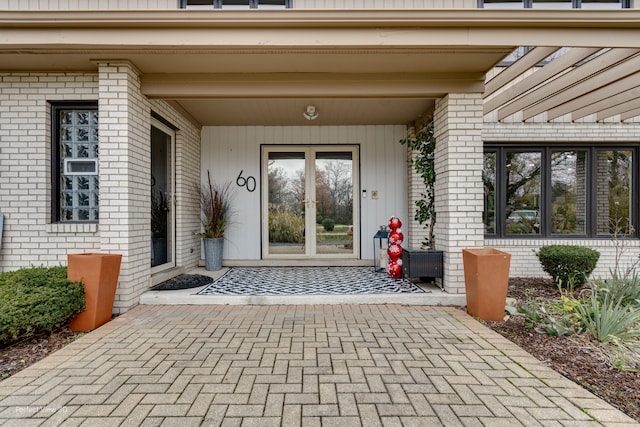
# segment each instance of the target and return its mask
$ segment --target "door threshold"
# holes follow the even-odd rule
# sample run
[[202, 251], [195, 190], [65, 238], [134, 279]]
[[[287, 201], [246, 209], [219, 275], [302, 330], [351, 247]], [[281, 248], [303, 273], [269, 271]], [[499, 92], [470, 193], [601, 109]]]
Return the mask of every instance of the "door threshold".
[[326, 267], [330, 266], [347, 267], [374, 266], [373, 260], [343, 259], [335, 258], [333, 259], [274, 259], [252, 260], [227, 260], [223, 261], [223, 265], [229, 267]]

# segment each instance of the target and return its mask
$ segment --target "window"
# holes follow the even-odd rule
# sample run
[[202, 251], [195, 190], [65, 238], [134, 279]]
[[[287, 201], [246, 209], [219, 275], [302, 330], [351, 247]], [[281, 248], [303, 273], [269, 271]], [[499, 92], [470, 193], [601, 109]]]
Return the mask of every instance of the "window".
[[483, 176], [484, 190], [484, 209], [483, 220], [486, 234], [498, 237], [606, 237], [616, 232], [637, 235], [638, 214], [638, 162], [637, 147], [631, 148], [572, 147], [492, 146], [485, 147]]
[[98, 119], [97, 102], [89, 103], [58, 103], [52, 104], [52, 191], [52, 222], [97, 222], [99, 218], [99, 191], [98, 160]]
[[181, 0], [180, 5], [181, 8], [192, 9], [253, 9], [257, 8], [262, 9], [278, 9], [291, 8], [291, 0]]
[[569, 9], [573, 8], [592, 9], [615, 9], [630, 8], [630, 0], [478, 0], [478, 8], [497, 9], [530, 8], [539, 9]]

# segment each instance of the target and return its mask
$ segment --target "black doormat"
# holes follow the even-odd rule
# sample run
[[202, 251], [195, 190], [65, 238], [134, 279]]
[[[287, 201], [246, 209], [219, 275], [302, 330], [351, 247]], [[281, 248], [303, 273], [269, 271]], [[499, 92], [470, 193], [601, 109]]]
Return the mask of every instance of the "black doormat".
[[393, 279], [385, 273], [376, 273], [372, 267], [320, 267], [264, 268], [232, 268], [223, 276], [215, 282], [198, 293], [200, 295], [289, 295], [372, 294], [397, 293], [424, 293], [425, 291], [406, 279]]
[[183, 274], [169, 280], [161, 283], [151, 288], [151, 290], [176, 290], [194, 288], [204, 286], [213, 283], [213, 278], [208, 276], [195, 274]]

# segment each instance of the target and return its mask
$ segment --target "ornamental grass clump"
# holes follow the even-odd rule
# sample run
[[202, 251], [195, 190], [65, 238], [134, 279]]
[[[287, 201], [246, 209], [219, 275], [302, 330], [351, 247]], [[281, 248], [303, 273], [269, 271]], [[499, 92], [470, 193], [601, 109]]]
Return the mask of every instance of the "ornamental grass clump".
[[631, 277], [615, 278], [607, 280], [599, 280], [590, 282], [591, 298], [576, 307], [576, 313], [581, 324], [593, 337], [602, 342], [613, 342], [617, 344], [622, 344], [640, 338], [640, 301], [637, 297], [638, 278], [635, 274]]
[[595, 268], [600, 255], [598, 251], [585, 247], [568, 245], [549, 245], [541, 247], [536, 254], [541, 264], [544, 271], [551, 275], [555, 282], [564, 287], [572, 287], [584, 284], [591, 273]]
[[79, 282], [72, 282], [67, 279], [67, 267], [58, 267], [48, 268], [40, 267], [19, 270], [11, 272], [0, 273], [0, 347], [4, 347], [15, 342], [41, 334], [49, 334], [61, 329], [76, 315], [84, 310], [84, 286]]
[[231, 184], [227, 183], [222, 185], [212, 182], [210, 172], [207, 170], [208, 178], [208, 183], [201, 186], [200, 196], [201, 208], [201, 220], [204, 231], [199, 235], [204, 238], [223, 238], [226, 229], [229, 223], [231, 190]]

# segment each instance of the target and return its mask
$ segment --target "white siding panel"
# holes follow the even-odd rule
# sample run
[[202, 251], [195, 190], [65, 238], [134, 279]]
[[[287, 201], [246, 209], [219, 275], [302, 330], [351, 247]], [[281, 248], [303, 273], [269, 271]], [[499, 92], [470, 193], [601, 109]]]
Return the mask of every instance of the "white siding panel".
[[[367, 199], [361, 199], [361, 246], [363, 259], [373, 259], [373, 236], [380, 225], [386, 224], [392, 214], [407, 222], [407, 199], [406, 180], [407, 174], [406, 149], [397, 142], [405, 136], [405, 126], [387, 126], [261, 127], [204, 127], [202, 131], [202, 180], [206, 182], [207, 170], [211, 171], [212, 178], [220, 183], [231, 181], [234, 189], [233, 210], [233, 220], [226, 236], [224, 258], [230, 260], [259, 260], [261, 256], [260, 177], [260, 148], [262, 144], [275, 145], [295, 144], [306, 145], [341, 144], [360, 145], [360, 167], [361, 189], [367, 189]], [[246, 188], [235, 186], [236, 178], [242, 169], [244, 177], [253, 176], [258, 184], [256, 191], [249, 193]], [[371, 200], [371, 190], [378, 190], [379, 200]]]
[[178, 0], [0, 0], [0, 10], [107, 10], [130, 9], [178, 9]]
[[293, 7], [297, 9], [440, 9], [447, 8], [451, 9], [470, 8], [477, 8], [477, 0], [293, 0]]

